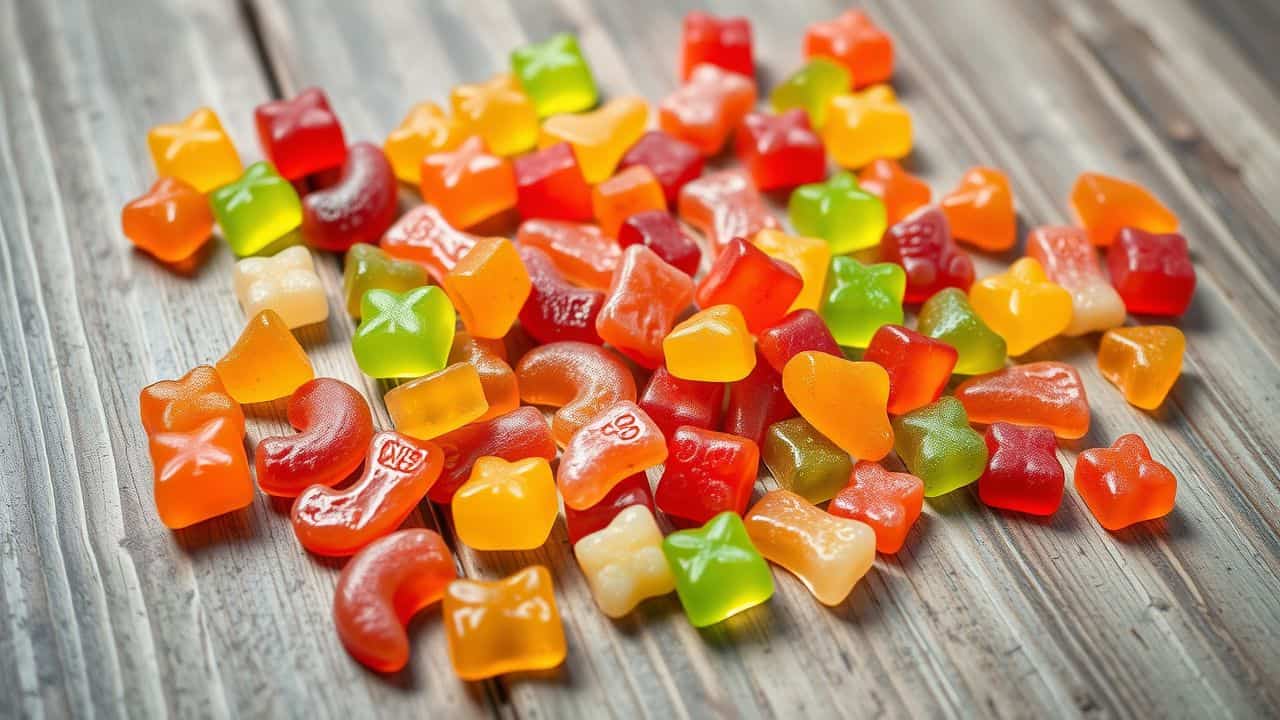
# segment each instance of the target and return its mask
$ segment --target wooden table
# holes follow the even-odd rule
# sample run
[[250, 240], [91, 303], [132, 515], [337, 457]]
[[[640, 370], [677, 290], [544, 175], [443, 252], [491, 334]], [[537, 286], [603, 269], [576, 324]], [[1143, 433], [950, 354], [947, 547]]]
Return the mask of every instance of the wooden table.
[[[1138, 180], [1175, 208], [1193, 245], [1199, 283], [1192, 309], [1178, 322], [1190, 338], [1184, 376], [1158, 413], [1137, 412], [1099, 375], [1093, 360], [1098, 338], [1054, 341], [1025, 359], [1063, 358], [1080, 367], [1094, 407], [1093, 430], [1061, 451], [1070, 468], [1078, 451], [1136, 430], [1181, 480], [1177, 507], [1168, 518], [1113, 534], [1100, 529], [1073, 491], [1048, 521], [992, 511], [965, 490], [931, 502], [900, 555], [881, 558], [845, 604], [827, 610], [782, 571], [773, 602], [705, 631], [690, 628], [674, 597], [656, 600], [616, 623], [596, 611], [560, 525], [540, 552], [479, 554], [457, 546], [461, 573], [491, 578], [536, 561], [551, 567], [571, 649], [559, 671], [464, 684], [449, 668], [438, 610], [425, 611], [413, 624], [410, 667], [391, 678], [371, 674], [344, 654], [328, 617], [339, 563], [311, 557], [296, 544], [282, 506], [260, 497], [248, 511], [173, 533], [157, 520], [136, 397], [141, 386], [219, 357], [244, 324], [230, 288], [231, 254], [221, 241], [189, 275], [174, 274], [129, 248], [119, 229], [119, 208], [154, 180], [144, 133], [206, 104], [217, 109], [246, 159], [259, 156], [251, 121], [254, 105], [316, 83], [325, 87], [351, 138], [380, 141], [412, 103], [505, 69], [510, 48], [561, 30], [575, 30], [606, 94], [638, 92], [656, 101], [673, 89], [681, 8], [666, 2], [378, 2], [311, 1], [6, 0], [0, 6], [0, 476], [0, 716], [160, 716], [452, 717], [494, 714], [548, 717], [865, 716], [1275, 716], [1280, 710], [1280, 499], [1277, 458], [1280, 389], [1280, 68], [1274, 63], [1280, 11], [1258, 1], [1123, 0], [866, 2], [899, 49], [894, 83], [917, 121], [912, 167], [942, 192], [971, 164], [993, 164], [1009, 172], [1025, 229], [1067, 219], [1066, 194], [1078, 171], [1098, 170]], [[797, 66], [804, 25], [839, 12], [839, 3], [751, 2], [761, 86], [770, 87]], [[353, 325], [340, 309], [340, 258], [319, 261], [334, 312], [327, 325], [299, 333], [319, 372], [364, 388], [387, 427], [379, 386], [359, 373], [348, 347]], [[287, 430], [281, 403], [250, 409], [250, 441]], [[425, 504], [411, 521], [451, 536], [445, 511]], [[982, 273], [1004, 265], [1012, 255], [980, 259]]]

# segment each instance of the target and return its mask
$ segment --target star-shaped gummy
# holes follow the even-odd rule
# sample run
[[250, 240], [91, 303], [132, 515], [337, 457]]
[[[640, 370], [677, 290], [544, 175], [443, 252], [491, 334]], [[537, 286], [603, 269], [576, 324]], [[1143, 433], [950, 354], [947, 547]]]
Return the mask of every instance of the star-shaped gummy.
[[902, 324], [904, 317], [902, 305], [906, 284], [906, 276], [901, 266], [891, 263], [863, 264], [849, 256], [836, 256], [832, 261], [828, 275], [828, 286], [820, 312], [840, 346], [866, 347], [878, 328], [887, 324]]
[[304, 90], [292, 99], [281, 99], [267, 102], [255, 108], [255, 119], [260, 143], [266, 155], [283, 177], [293, 180], [323, 170], [340, 166], [346, 158], [347, 148], [342, 126], [330, 107], [324, 91], [315, 87]]
[[210, 202], [222, 233], [234, 252], [240, 256], [254, 255], [299, 226], [302, 220], [301, 202], [295, 188], [268, 163], [259, 162], [252, 165], [236, 180], [210, 194]]
[[139, 402], [144, 429], [150, 434], [162, 431], [187, 431], [215, 417], [230, 417], [243, 424], [243, 412], [239, 405], [228, 394], [214, 367], [203, 365], [195, 368], [179, 379], [156, 382], [141, 390]]
[[574, 35], [562, 32], [541, 43], [533, 43], [512, 51], [511, 64], [522, 88], [533, 101], [539, 116], [544, 117], [560, 113], [576, 112], [588, 109], [596, 103], [598, 95], [594, 80]]
[[1115, 531], [1138, 522], [1162, 517], [1172, 511], [1177, 489], [1177, 479], [1167, 467], [1153, 459], [1145, 442], [1136, 433], [1119, 437], [1110, 448], [1095, 448], [1084, 451], [1078, 457], [1075, 474], [1075, 485], [1078, 493], [1102, 526], [1108, 530]]
[[241, 161], [235, 148], [216, 115], [210, 108], [199, 108], [180, 123], [157, 125], [148, 132], [148, 144], [158, 175], [162, 177], [175, 177], [188, 183], [204, 194], [236, 178], [242, 168]]
[[878, 245], [887, 225], [887, 216], [883, 200], [861, 188], [852, 174], [843, 171], [824, 182], [802, 185], [793, 192], [788, 205], [789, 216], [798, 234], [823, 238], [830, 244], [833, 254], [842, 254]]
[[454, 116], [460, 124], [464, 135], [479, 135], [493, 153], [505, 156], [517, 154], [533, 148], [538, 136], [538, 117], [533, 102], [520, 88], [517, 80], [511, 74], [500, 74], [484, 82], [458, 85], [451, 90], [450, 101]]
[[677, 592], [692, 624], [697, 627], [711, 625], [768, 599], [774, 590], [772, 577], [765, 561], [752, 544], [740, 516], [733, 512], [726, 511], [714, 517], [701, 528], [674, 532], [663, 541], [663, 550], [675, 575]]
[[380, 378], [417, 377], [441, 370], [445, 365], [454, 335], [455, 315], [451, 302], [439, 287], [425, 285], [402, 294], [387, 290], [373, 289], [366, 292], [361, 303], [361, 322], [353, 335], [352, 348], [357, 361], [363, 371], [370, 376]]
[[222, 416], [213, 418], [189, 431], [154, 433], [150, 439], [150, 452], [155, 474], [155, 501], [162, 523], [171, 528], [181, 528], [221, 514], [247, 506], [253, 500], [254, 492], [243, 444], [243, 419]]

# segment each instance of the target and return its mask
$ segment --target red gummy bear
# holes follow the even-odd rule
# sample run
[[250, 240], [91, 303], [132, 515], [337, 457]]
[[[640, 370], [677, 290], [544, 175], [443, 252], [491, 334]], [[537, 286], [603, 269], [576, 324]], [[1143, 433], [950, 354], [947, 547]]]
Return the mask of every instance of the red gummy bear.
[[938, 399], [950, 378], [958, 358], [958, 352], [954, 347], [899, 325], [885, 325], [878, 329], [872, 338], [863, 356], [864, 361], [877, 363], [887, 371], [890, 385], [887, 410], [890, 414], [903, 414], [932, 403]]
[[723, 383], [694, 381], [677, 378], [663, 367], [658, 367], [652, 374], [637, 403], [651, 418], [669, 442], [676, 428], [686, 425], [710, 430], [718, 428], [720, 424], [725, 387]]
[[486, 421], [473, 423], [435, 438], [433, 442], [444, 452], [444, 462], [440, 477], [430, 490], [429, 497], [434, 502], [448, 504], [459, 487], [466, 482], [477, 459], [486, 456], [495, 456], [512, 462], [533, 457], [540, 457], [550, 461], [555, 458], [557, 449], [548, 423], [540, 411], [532, 406], [523, 406], [511, 412]]
[[661, 259], [692, 277], [698, 270], [702, 253], [696, 242], [686, 234], [677, 221], [667, 212], [660, 210], [650, 210], [630, 215], [618, 231], [617, 244], [623, 249], [636, 244], [641, 244], [653, 251]]
[[1155, 234], [1127, 226], [1117, 233], [1115, 241], [1108, 250], [1107, 259], [1112, 284], [1123, 300], [1126, 308], [1130, 313], [1166, 316], [1177, 316], [1184, 313], [1191, 301], [1196, 281], [1195, 269], [1190, 258], [1186, 239], [1179, 233]]
[[749, 331], [756, 333], [777, 323], [785, 314], [802, 289], [803, 279], [791, 265], [771, 257], [755, 246], [741, 238], [734, 238], [720, 253], [697, 288], [696, 298], [699, 306], [704, 309], [721, 304], [735, 305], [743, 312]]
[[668, 207], [675, 207], [681, 189], [687, 183], [701, 175], [704, 165], [704, 159], [698, 148], [661, 130], [648, 131], [628, 150], [619, 163], [618, 170], [624, 170], [635, 165], [641, 165], [649, 168], [663, 189]]
[[701, 63], [709, 63], [754, 78], [751, 25], [748, 19], [741, 17], [718, 18], [707, 13], [694, 11], [684, 17], [681, 62], [681, 78], [687, 80], [695, 66]]
[[871, 526], [876, 536], [877, 552], [893, 555], [901, 549], [908, 533], [922, 512], [924, 493], [924, 483], [917, 477], [908, 473], [891, 472], [876, 463], [860, 461], [854, 465], [848, 485], [837, 494], [829, 504], [828, 511], [834, 515], [858, 520]]
[[1115, 531], [1136, 523], [1165, 516], [1172, 511], [1176, 497], [1177, 479], [1167, 467], [1152, 459], [1145, 442], [1136, 434], [1127, 434], [1117, 439], [1110, 448], [1097, 448], [1084, 451], [1078, 457], [1075, 472], [1075, 486], [1079, 494], [1101, 525], [1108, 530]]
[[583, 222], [590, 221], [593, 216], [591, 190], [568, 143], [561, 142], [514, 159], [513, 163], [517, 193], [517, 208], [522, 218], [543, 218]]
[[283, 178], [295, 180], [320, 171], [340, 166], [346, 158], [347, 148], [342, 127], [337, 117], [331, 110], [325, 93], [320, 88], [308, 88], [293, 98], [270, 101], [255, 108], [255, 118], [260, 144], [265, 155]]
[[380, 147], [366, 142], [351, 145], [339, 175], [333, 183], [306, 195], [303, 199], [302, 233], [308, 244], [316, 248], [343, 253], [355, 243], [377, 244], [382, 235], [394, 223], [398, 210], [398, 183], [390, 165]]
[[757, 361], [752, 371], [742, 380], [732, 383], [729, 388], [729, 398], [725, 412], [724, 431], [749, 439], [760, 445], [769, 426], [778, 421], [795, 417], [797, 412], [783, 391], [781, 374], [777, 371], [757, 352]]
[[950, 226], [944, 213], [936, 206], [924, 206], [890, 227], [882, 238], [881, 255], [882, 260], [899, 264], [904, 268], [907, 278], [904, 303], [922, 303], [942, 288], [955, 287], [967, 292], [974, 280], [974, 266], [968, 255], [959, 249], [951, 235]]
[[1054, 513], [1060, 505], [1065, 485], [1065, 472], [1056, 455], [1057, 442], [1053, 431], [1045, 427], [1021, 426], [997, 421], [987, 429], [985, 440], [988, 452], [988, 462], [985, 470], [978, 480], [978, 493], [981, 501], [992, 507], [1044, 516]]
[[649, 481], [645, 472], [640, 472], [633, 475], [617, 484], [600, 502], [581, 510], [565, 507], [565, 524], [570, 544], [575, 545], [580, 539], [607, 527], [619, 512], [634, 505], [642, 505], [654, 512], [654, 503]]
[[756, 442], [744, 437], [683, 425], [674, 432], [670, 443], [669, 454], [655, 492], [655, 504], [667, 515], [700, 525], [722, 512], [731, 511], [741, 515], [746, 511], [758, 470], [759, 451]]
[[738, 157], [751, 174], [758, 189], [765, 190], [794, 187], [802, 184], [818, 182], [826, 178], [826, 155], [822, 141], [812, 129], [807, 111], [796, 108], [779, 115], [751, 112], [744, 118], [735, 135], [735, 150]]
[[596, 344], [604, 343], [596, 329], [598, 315], [605, 300], [605, 294], [598, 291], [579, 288], [566, 282], [545, 252], [536, 248], [522, 245], [518, 249], [532, 283], [532, 289], [519, 314], [520, 323], [526, 332], [542, 344], [563, 340], [573, 340]]
[[372, 415], [368, 404], [359, 391], [339, 380], [323, 377], [313, 379], [299, 387], [289, 399], [287, 413], [289, 421], [299, 432], [294, 435], [263, 438], [257, 446], [255, 461], [259, 486], [265, 494], [293, 498], [311, 485], [332, 486], [346, 478], [363, 462], [373, 431]]
[[824, 352], [837, 357], [844, 357], [837, 343], [825, 322], [815, 311], [807, 309], [800, 309], [792, 312], [776, 324], [759, 333], [757, 343], [760, 353], [777, 372], [781, 373], [786, 364], [794, 355], [810, 350]]

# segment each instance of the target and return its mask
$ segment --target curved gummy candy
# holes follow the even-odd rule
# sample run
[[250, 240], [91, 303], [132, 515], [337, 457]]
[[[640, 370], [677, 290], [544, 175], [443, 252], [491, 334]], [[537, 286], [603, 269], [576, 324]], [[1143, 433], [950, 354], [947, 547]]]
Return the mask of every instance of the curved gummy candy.
[[334, 620], [339, 636], [349, 653], [364, 665], [381, 672], [394, 672], [404, 667], [409, 657], [409, 641], [405, 627], [410, 618], [421, 609], [440, 599], [448, 584], [456, 578], [456, 571], [451, 554], [441, 537], [433, 531], [424, 529], [408, 529], [394, 533], [367, 546], [346, 565], [338, 580], [334, 603]]
[[466, 482], [477, 459], [486, 456], [493, 456], [512, 461], [541, 456], [549, 461], [555, 458], [556, 448], [548, 424], [540, 411], [532, 407], [525, 406], [487, 421], [478, 421], [433, 439], [444, 452], [444, 466], [440, 477], [429, 493], [431, 501], [444, 504], [450, 503], [458, 488]]
[[544, 251], [524, 244], [518, 249], [532, 283], [531, 291], [519, 314], [520, 323], [531, 336], [540, 342], [547, 343], [564, 340], [571, 340], [597, 344], [603, 343], [596, 330], [596, 319], [605, 300], [604, 292], [576, 287], [565, 280], [551, 259]]
[[301, 385], [290, 398], [287, 411], [289, 422], [299, 431], [296, 435], [264, 438], [258, 445], [255, 461], [259, 486], [266, 494], [292, 498], [311, 485], [331, 486], [342, 480], [359, 466], [364, 459], [366, 447], [373, 432], [371, 412], [363, 396], [348, 384], [332, 378], [318, 378]]
[[523, 402], [536, 405], [559, 406], [552, 423], [552, 433], [557, 443], [565, 445], [575, 431], [603, 409], [623, 400], [633, 401], [637, 398], [634, 378], [623, 362], [607, 349], [581, 342], [555, 342], [535, 348], [523, 356], [516, 369], [517, 381]]
[[375, 244], [395, 220], [398, 207], [398, 185], [389, 163], [380, 148], [370, 143], [362, 142], [349, 146], [347, 157], [335, 182], [325, 188], [311, 192], [303, 198], [302, 231], [309, 245], [320, 249], [344, 252], [357, 242]]

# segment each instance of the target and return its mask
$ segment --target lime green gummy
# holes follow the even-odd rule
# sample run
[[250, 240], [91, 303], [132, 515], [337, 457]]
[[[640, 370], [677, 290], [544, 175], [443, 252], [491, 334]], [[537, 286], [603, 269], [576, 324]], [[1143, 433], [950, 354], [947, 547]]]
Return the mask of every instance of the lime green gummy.
[[774, 593], [774, 584], [768, 565], [752, 543], [740, 516], [727, 510], [712, 518], [701, 528], [674, 532], [664, 539], [662, 548], [675, 579], [677, 592], [689, 620], [696, 627], [703, 627], [717, 623], [737, 613], [767, 601]]
[[375, 378], [419, 377], [443, 369], [452, 344], [456, 322], [455, 311], [449, 299], [439, 287], [426, 285], [401, 294], [382, 288], [365, 291], [361, 304], [361, 321], [352, 338], [353, 353], [362, 371]]
[[793, 418], [775, 423], [768, 428], [761, 452], [762, 458], [773, 476], [782, 487], [800, 495], [815, 505], [829, 500], [849, 482], [853, 464], [851, 457], [802, 418]]
[[853, 176], [847, 172], [840, 172], [825, 182], [802, 185], [792, 193], [788, 207], [789, 217], [797, 232], [801, 235], [821, 238], [827, 241], [833, 254], [839, 255], [878, 245], [887, 226], [886, 208], [880, 198], [861, 189]]
[[983, 473], [987, 460], [987, 448], [983, 437], [971, 428], [963, 406], [955, 397], [947, 396], [933, 403], [900, 416], [893, 421], [895, 437], [895, 450], [909, 470], [923, 481], [927, 498], [945, 494], [976, 481]]
[[542, 43], [532, 43], [511, 52], [511, 67], [522, 88], [532, 101], [540, 118], [562, 113], [580, 112], [592, 108], [598, 100], [598, 91], [590, 69], [582, 54], [575, 36], [568, 33], [561, 33]]
[[840, 346], [865, 348], [876, 331], [885, 324], [902, 324], [904, 317], [902, 305], [906, 283], [905, 273], [902, 267], [893, 263], [863, 264], [851, 257], [839, 256], [832, 258], [820, 313]]
[[264, 162], [258, 162], [249, 166], [237, 180], [216, 190], [209, 196], [210, 204], [222, 234], [235, 254], [242, 257], [257, 254], [301, 225], [302, 211], [300, 199], [293, 185], [278, 174], [271, 164]]
[[781, 113], [794, 108], [801, 108], [807, 112], [814, 127], [819, 128], [824, 124], [827, 104], [833, 96], [850, 91], [851, 76], [847, 68], [840, 64], [824, 58], [814, 58], [775, 87], [770, 96], [770, 103], [775, 112]]
[[923, 304], [918, 315], [918, 331], [922, 334], [946, 343], [956, 348], [959, 357], [953, 372], [959, 374], [970, 375], [991, 372], [1004, 366], [1007, 355], [1005, 340], [990, 329], [972, 308], [965, 293], [957, 288], [947, 288], [936, 293]]

